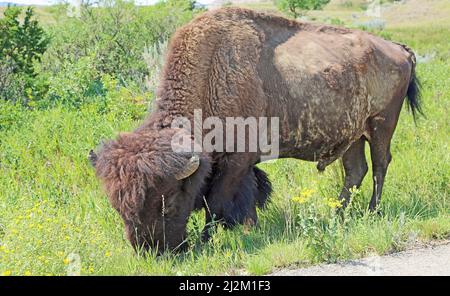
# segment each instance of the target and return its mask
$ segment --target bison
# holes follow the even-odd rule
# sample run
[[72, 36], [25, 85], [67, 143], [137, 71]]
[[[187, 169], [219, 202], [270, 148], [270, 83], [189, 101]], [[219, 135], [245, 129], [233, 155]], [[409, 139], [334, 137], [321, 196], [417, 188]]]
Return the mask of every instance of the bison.
[[[267, 175], [255, 165], [264, 159], [262, 151], [173, 151], [173, 137], [181, 131], [172, 125], [173, 121], [181, 117], [193, 120], [195, 110], [201, 110], [203, 119], [214, 116], [224, 121], [229, 117], [279, 118], [279, 157], [315, 161], [320, 172], [337, 159], [342, 158], [345, 172], [345, 184], [339, 196], [345, 206], [349, 201], [351, 188], [360, 185], [368, 169], [364, 152], [365, 142], [369, 143], [373, 169], [373, 195], [368, 208], [375, 210], [380, 201], [387, 168], [391, 160], [390, 144], [405, 96], [414, 115], [421, 111], [418, 81], [415, 74], [415, 56], [409, 48], [403, 45], [387, 41], [365, 32], [338, 27], [291, 20], [276, 16], [239, 8], [224, 8], [204, 13], [177, 31], [171, 39], [157, 93], [154, 109], [141, 126], [132, 132], [120, 134], [117, 139], [104, 143], [97, 152], [90, 155], [97, 177], [102, 181], [111, 204], [123, 218], [127, 237], [136, 250], [155, 248], [160, 252], [166, 249], [176, 249], [184, 244], [188, 217], [195, 210], [205, 208], [207, 226], [214, 220], [230, 227], [236, 224], [255, 224], [257, 220], [256, 206], [263, 207], [273, 190]], [[204, 232], [206, 239], [208, 235], [208, 226]]]

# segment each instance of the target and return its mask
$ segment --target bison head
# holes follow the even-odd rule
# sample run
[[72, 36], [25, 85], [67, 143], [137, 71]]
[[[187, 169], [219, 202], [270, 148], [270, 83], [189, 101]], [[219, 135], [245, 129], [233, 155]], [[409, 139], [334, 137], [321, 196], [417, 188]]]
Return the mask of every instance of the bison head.
[[125, 231], [128, 239], [136, 250], [153, 248], [160, 252], [166, 249], [176, 249], [182, 245], [185, 239], [187, 219], [194, 208], [195, 201], [199, 196], [201, 187], [210, 170], [210, 160], [206, 154], [181, 153], [172, 151], [171, 139], [175, 131], [170, 129], [156, 131], [121, 134], [116, 140], [105, 143], [97, 154], [91, 152], [89, 157], [95, 167], [97, 176], [103, 183], [111, 205], [118, 211], [125, 223]]

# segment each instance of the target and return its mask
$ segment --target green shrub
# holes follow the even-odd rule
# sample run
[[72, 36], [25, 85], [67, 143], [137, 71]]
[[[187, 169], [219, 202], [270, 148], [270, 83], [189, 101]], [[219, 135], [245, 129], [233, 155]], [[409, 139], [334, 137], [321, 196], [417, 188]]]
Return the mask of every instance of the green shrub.
[[109, 113], [118, 118], [124, 117], [128, 117], [134, 120], [141, 119], [148, 111], [151, 95], [150, 93], [141, 93], [136, 86], [131, 86], [125, 87], [120, 85], [118, 80], [109, 75], [104, 75], [101, 80], [102, 85], [106, 93], [104, 104], [105, 109], [102, 111]]
[[14, 63], [10, 58], [1, 61], [0, 68], [0, 100], [5, 100], [14, 102], [19, 101], [23, 101], [28, 80], [26, 79], [25, 75], [19, 73], [15, 73], [14, 68], [15, 68]]
[[330, 0], [276, 0], [276, 4], [279, 9], [287, 13], [293, 17], [296, 18], [305, 14], [306, 11], [311, 10], [320, 10], [324, 6], [330, 2]]
[[88, 6], [81, 7], [80, 18], [71, 18], [60, 14], [58, 24], [51, 27], [50, 31], [54, 39], [43, 61], [43, 69], [55, 74], [64, 69], [67, 63], [76, 63], [80, 58], [88, 57], [95, 61], [92, 65], [98, 73], [114, 75], [124, 85], [132, 81], [138, 83], [145, 89], [145, 77], [150, 73], [143, 57], [144, 49], [153, 44], [167, 40], [177, 28], [191, 19], [195, 12], [190, 9], [190, 1], [174, 1], [160, 2], [152, 6], [139, 7], [130, 2], [120, 1], [107, 1], [101, 8]]
[[100, 95], [104, 92], [99, 81], [99, 72], [95, 67], [95, 62], [93, 58], [85, 56], [73, 63], [67, 62], [61, 64], [61, 70], [48, 78], [49, 87], [45, 102], [41, 102], [41, 107], [50, 107], [59, 104], [66, 105], [64, 106], [79, 108], [84, 103], [91, 103], [95, 100], [96, 96]]
[[[10, 127], [15, 126], [19, 126], [23, 119], [26, 118], [26, 113], [22, 106], [8, 101], [0, 100], [0, 131], [8, 130]], [[1, 145], [1, 140], [0, 143]]]
[[[131, 106], [138, 106], [139, 111], [132, 108], [129, 111], [139, 117], [142, 106], [146, 107], [154, 92], [162, 63], [162, 54], [168, 39], [177, 28], [191, 19], [197, 12], [191, 0], [175, 0], [160, 2], [152, 6], [137, 6], [127, 1], [103, 1], [100, 7], [85, 5], [81, 6], [79, 17], [70, 17], [66, 15], [67, 6], [61, 5], [51, 10], [56, 24], [50, 24], [48, 30], [52, 37], [52, 41], [39, 66], [40, 75], [46, 79], [42, 82], [47, 86], [48, 92], [41, 96], [37, 106], [41, 108], [47, 108], [59, 105], [79, 109], [85, 104], [96, 104], [100, 112], [114, 109], [118, 112], [132, 101]], [[113, 80], [116, 85], [113, 89], [103, 84], [108, 80]]]
[[42, 55], [46, 50], [49, 40], [46, 34], [38, 22], [39, 21], [33, 19], [34, 15], [33, 10], [30, 6], [26, 10], [24, 20], [20, 24], [19, 17], [21, 13], [21, 9], [16, 7], [8, 7], [4, 12], [4, 18], [0, 19], [0, 60], [3, 61], [9, 59], [13, 62], [14, 68], [14, 72], [20, 72], [32, 77], [36, 74], [34, 70], [34, 61], [40, 61]]
[[33, 9], [29, 7], [26, 9], [24, 19], [20, 22], [21, 9], [17, 7], [8, 7], [4, 12], [4, 17], [0, 19], [0, 99], [27, 104], [30, 99], [37, 93], [40, 93], [46, 90], [40, 88], [41, 85], [34, 82], [37, 75], [35, 68], [35, 63], [40, 61], [42, 55], [46, 50], [49, 42], [49, 38], [38, 22], [34, 17]]

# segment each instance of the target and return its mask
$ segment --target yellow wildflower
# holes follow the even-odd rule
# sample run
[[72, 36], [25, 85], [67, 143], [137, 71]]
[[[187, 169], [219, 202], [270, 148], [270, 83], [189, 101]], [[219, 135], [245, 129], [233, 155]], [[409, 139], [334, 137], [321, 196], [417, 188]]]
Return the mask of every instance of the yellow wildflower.
[[335, 198], [327, 198], [326, 200], [325, 198], [325, 203], [331, 208], [341, 208], [342, 206], [342, 202], [338, 200]]
[[63, 260], [63, 262], [66, 266], [67, 265], [70, 263], [70, 259], [66, 258]]
[[303, 189], [300, 194], [302, 194], [300, 195], [306, 198], [309, 198], [314, 192], [314, 190], [312, 189]]
[[105, 257], [111, 257], [112, 255], [112, 253], [110, 251], [106, 251], [105, 253]]
[[292, 198], [292, 201], [296, 203], [302, 204], [306, 202], [311, 196], [314, 192], [314, 190], [312, 189], [305, 189], [301, 190], [299, 195]]
[[302, 204], [306, 202], [307, 200], [308, 199], [302, 196], [296, 196], [291, 199], [291, 200], [296, 203]]

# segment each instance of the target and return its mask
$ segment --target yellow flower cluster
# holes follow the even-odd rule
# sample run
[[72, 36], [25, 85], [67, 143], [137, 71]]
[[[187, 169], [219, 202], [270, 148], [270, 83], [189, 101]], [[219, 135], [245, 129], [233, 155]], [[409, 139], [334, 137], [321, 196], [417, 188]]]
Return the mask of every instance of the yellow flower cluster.
[[336, 208], [341, 208], [342, 206], [342, 202], [336, 198], [326, 198], [325, 201], [326, 205], [330, 207], [331, 208], [335, 209]]
[[310, 197], [311, 197], [314, 192], [314, 190], [310, 189], [304, 189], [302, 190], [301, 190], [299, 195], [292, 198], [291, 200], [296, 203], [303, 204], [307, 202]]
[[[300, 191], [300, 193], [296, 196], [295, 196], [290, 200], [295, 203], [302, 204], [306, 203], [308, 201], [315, 191], [312, 189], [304, 189]], [[336, 198], [324, 198], [324, 202], [328, 207], [333, 208], [341, 208], [343, 203]]]

